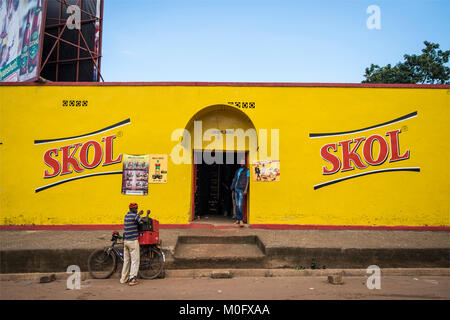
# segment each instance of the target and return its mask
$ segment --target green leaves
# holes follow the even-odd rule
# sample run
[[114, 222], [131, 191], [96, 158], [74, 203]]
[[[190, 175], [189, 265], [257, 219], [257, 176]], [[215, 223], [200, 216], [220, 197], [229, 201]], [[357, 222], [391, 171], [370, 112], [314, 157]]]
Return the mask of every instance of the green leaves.
[[450, 83], [450, 68], [444, 64], [449, 62], [450, 50], [445, 51], [439, 50], [439, 44], [424, 41], [425, 47], [422, 51], [422, 55], [404, 55], [404, 61], [398, 63], [393, 67], [389, 64], [383, 67], [373, 64], [366, 68], [364, 76], [366, 78], [361, 83], [396, 83], [419, 84], [446, 84]]

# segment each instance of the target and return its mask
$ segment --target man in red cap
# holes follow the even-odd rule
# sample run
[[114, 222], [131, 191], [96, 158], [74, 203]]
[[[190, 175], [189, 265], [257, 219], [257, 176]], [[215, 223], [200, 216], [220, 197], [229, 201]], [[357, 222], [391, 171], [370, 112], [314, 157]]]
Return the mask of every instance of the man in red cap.
[[[139, 268], [140, 260], [140, 254], [138, 236], [138, 225], [141, 221], [142, 218], [139, 216], [143, 213], [142, 209], [139, 213], [137, 213], [138, 207], [137, 203], [130, 203], [129, 207], [130, 211], [125, 215], [124, 222], [124, 260], [121, 279], [120, 280], [121, 283], [127, 283], [131, 286], [138, 284], [137, 280], [137, 276]], [[131, 266], [129, 265], [131, 260]]]

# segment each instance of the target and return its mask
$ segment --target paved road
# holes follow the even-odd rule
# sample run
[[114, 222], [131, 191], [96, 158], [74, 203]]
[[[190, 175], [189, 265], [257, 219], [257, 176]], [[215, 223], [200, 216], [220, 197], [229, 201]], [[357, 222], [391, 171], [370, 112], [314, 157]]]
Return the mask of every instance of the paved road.
[[450, 299], [450, 277], [434, 277], [386, 276], [381, 278], [381, 289], [368, 290], [365, 277], [345, 277], [343, 285], [333, 285], [328, 283], [326, 277], [242, 277], [230, 279], [217, 279], [201, 278], [197, 279], [175, 278], [152, 280], [141, 280], [139, 285], [132, 287], [120, 284], [117, 279], [97, 280], [89, 279], [82, 281], [80, 290], [67, 290], [65, 281], [60, 280], [45, 284], [23, 281], [0, 281], [0, 300], [21, 299], [89, 300], [106, 299], [122, 299], [178, 300], [182, 299], [205, 300], [226, 300], [230, 299], [245, 300], [266, 300], [336, 299]]

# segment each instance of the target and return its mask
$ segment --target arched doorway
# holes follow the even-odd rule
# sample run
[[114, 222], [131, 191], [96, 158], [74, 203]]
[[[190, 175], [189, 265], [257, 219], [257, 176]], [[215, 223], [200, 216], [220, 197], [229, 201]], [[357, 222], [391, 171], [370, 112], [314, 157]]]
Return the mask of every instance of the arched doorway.
[[[190, 133], [191, 143], [184, 145], [190, 146], [192, 158], [191, 221], [207, 221], [223, 223], [232, 223], [233, 205], [230, 189], [234, 175], [239, 168], [241, 160], [250, 169], [249, 164], [254, 152], [257, 148], [257, 136], [255, 126], [249, 117], [239, 109], [224, 105], [214, 105], [202, 109], [189, 120], [185, 128]], [[249, 181], [249, 188], [243, 203], [243, 214], [244, 222], [248, 223], [249, 213], [250, 185]]]

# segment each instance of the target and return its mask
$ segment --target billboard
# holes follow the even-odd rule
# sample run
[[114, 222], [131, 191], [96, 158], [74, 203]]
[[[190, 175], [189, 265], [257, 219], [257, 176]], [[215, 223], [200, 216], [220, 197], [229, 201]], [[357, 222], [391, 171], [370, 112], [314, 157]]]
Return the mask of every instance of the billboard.
[[52, 81], [63, 81], [70, 82], [89, 81], [87, 82], [98, 81], [101, 77], [100, 71], [101, 49], [102, 19], [103, 0], [68, 0], [64, 1], [52, 0], [48, 0], [47, 5], [45, 31], [43, 46], [42, 67], [41, 76], [46, 79]]
[[41, 44], [41, 37], [43, 33], [43, 0], [0, 0], [0, 81], [5, 82], [28, 81], [36, 80], [39, 75]]

